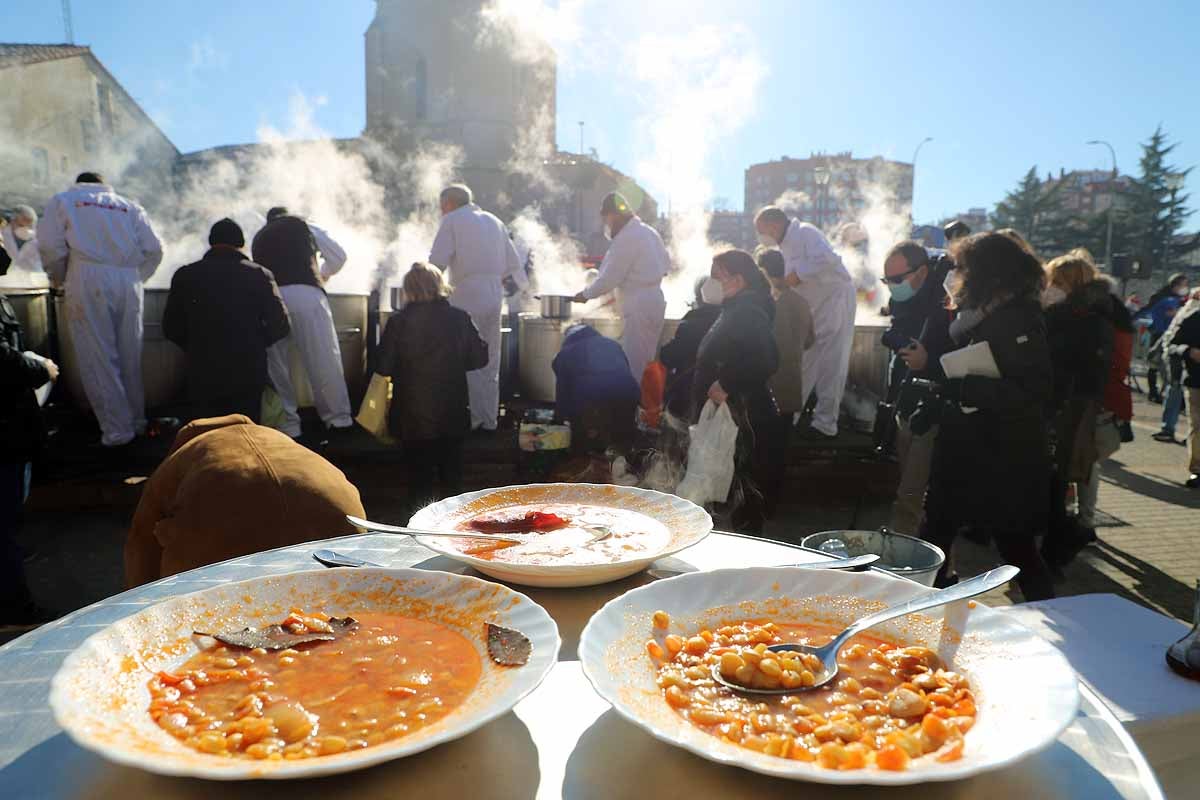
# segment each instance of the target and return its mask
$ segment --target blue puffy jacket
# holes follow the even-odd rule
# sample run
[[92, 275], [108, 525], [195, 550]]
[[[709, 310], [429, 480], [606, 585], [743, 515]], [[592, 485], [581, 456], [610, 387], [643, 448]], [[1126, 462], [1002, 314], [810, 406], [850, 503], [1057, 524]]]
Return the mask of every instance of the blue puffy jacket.
[[553, 366], [556, 377], [556, 406], [560, 417], [567, 419], [577, 416], [589, 405], [624, 401], [636, 404], [640, 398], [639, 383], [634, 380], [626, 357], [619, 343], [600, 334], [588, 325], [580, 324], [568, 329], [559, 353], [554, 357]]

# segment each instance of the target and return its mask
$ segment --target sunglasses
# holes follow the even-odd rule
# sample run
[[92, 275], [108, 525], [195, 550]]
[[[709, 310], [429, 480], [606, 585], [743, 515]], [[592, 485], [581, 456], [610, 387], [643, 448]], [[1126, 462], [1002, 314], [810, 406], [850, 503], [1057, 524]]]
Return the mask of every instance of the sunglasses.
[[922, 264], [903, 273], [891, 276], [883, 276], [880, 280], [886, 284], [894, 285], [898, 285], [908, 277], [914, 274], [927, 264]]

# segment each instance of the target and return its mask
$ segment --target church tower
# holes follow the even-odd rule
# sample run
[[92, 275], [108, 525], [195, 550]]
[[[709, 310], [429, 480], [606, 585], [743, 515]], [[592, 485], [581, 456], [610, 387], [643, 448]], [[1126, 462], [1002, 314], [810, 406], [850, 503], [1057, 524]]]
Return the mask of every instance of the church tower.
[[[540, 147], [553, 154], [556, 68], [553, 51], [546, 46], [532, 59], [528, 42], [513, 42], [510, 34], [493, 30], [482, 16], [485, 0], [377, 0], [376, 16], [365, 34], [367, 135], [381, 141], [435, 141], [455, 144], [463, 149], [466, 170], [495, 169], [506, 163], [520, 148]], [[539, 115], [549, 114], [550, 123], [538, 125]], [[530, 143], [530, 135], [549, 140]]]

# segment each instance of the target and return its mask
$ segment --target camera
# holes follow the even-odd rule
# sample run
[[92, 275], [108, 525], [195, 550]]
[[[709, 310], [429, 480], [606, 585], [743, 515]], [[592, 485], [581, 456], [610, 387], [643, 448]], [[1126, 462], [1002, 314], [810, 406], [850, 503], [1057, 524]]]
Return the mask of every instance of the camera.
[[909, 428], [914, 435], [923, 436], [940, 423], [948, 408], [952, 408], [956, 403], [944, 396], [946, 388], [939, 383], [925, 379], [910, 378], [905, 388], [918, 398], [916, 407], [909, 419]]

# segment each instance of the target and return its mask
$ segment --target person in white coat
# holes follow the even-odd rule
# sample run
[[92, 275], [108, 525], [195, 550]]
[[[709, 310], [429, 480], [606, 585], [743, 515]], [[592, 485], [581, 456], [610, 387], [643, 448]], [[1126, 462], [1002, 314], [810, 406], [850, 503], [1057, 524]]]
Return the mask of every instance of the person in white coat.
[[575, 302], [587, 302], [614, 291], [618, 292], [624, 324], [620, 342], [635, 380], [640, 384], [647, 364], [654, 358], [663, 328], [666, 306], [661, 284], [670, 267], [670, 260], [660, 234], [632, 212], [627, 201], [620, 193], [612, 192], [602, 199], [601, 216], [611, 241], [609, 248], [602, 261], [597, 278], [573, 298]]
[[475, 205], [470, 188], [460, 183], [445, 188], [440, 195], [441, 223], [431, 248], [429, 262], [447, 271], [452, 291], [449, 300], [452, 305], [468, 313], [488, 347], [488, 363], [484, 368], [466, 373], [472, 430], [495, 431], [498, 425], [499, 407], [499, 377], [501, 346], [501, 319], [505, 279], [511, 279], [517, 287], [524, 287], [527, 282], [522, 263], [503, 223], [495, 216]]
[[806, 401], [814, 390], [817, 396], [811, 428], [806, 434], [812, 438], [831, 438], [837, 435], [840, 406], [846, 385], [853, 339], [856, 308], [856, 294], [851, 276], [821, 231], [812, 225], [788, 218], [780, 208], [769, 206], [759, 211], [755, 220], [756, 231], [765, 245], [779, 248], [785, 259], [785, 282], [808, 302], [813, 315], [815, 342], [803, 355], [802, 392]]
[[36, 229], [38, 218], [36, 211], [27, 205], [19, 205], [14, 208], [14, 212], [10, 224], [5, 224], [0, 219], [0, 236], [5, 249], [12, 259], [11, 268], [28, 272], [41, 273], [43, 268], [36, 237]]
[[349, 431], [354, 425], [335, 323], [323, 285], [342, 268], [346, 260], [345, 251], [321, 227], [289, 213], [287, 208], [280, 206], [268, 210], [267, 223], [255, 236], [252, 243], [252, 260], [272, 272], [288, 311], [291, 327], [289, 336], [268, 348], [268, 370], [270, 381], [280, 398], [284, 413], [282, 431], [293, 438], [301, 437], [302, 432], [297, 393], [291, 377], [291, 348], [296, 347], [308, 378], [317, 412], [328, 431]]
[[146, 429], [145, 401], [142, 377], [143, 319], [143, 283], [152, 276], [162, 259], [162, 244], [142, 206], [116, 193], [97, 173], [81, 173], [73, 187], [51, 198], [35, 231], [43, 267], [55, 285], [65, 285], [65, 311], [84, 390], [101, 427], [101, 444], [107, 447], [125, 446]]

